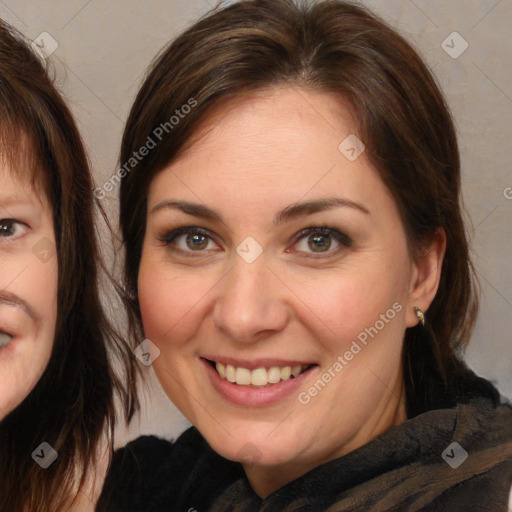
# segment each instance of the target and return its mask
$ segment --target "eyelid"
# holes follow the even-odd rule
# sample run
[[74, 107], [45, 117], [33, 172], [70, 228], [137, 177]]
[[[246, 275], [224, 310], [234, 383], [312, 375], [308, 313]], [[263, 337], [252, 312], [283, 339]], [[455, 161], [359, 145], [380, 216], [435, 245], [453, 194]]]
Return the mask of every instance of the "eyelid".
[[165, 242], [169, 243], [178, 236], [182, 234], [189, 234], [196, 233], [211, 237], [212, 233], [205, 229], [195, 226], [183, 226], [168, 230], [164, 230], [158, 237], [161, 242]]
[[308, 235], [315, 233], [320, 233], [334, 236], [340, 243], [344, 242], [348, 244], [352, 242], [348, 236], [337, 229], [327, 226], [320, 226], [316, 225], [314, 226], [310, 226], [301, 230], [295, 235], [295, 239], [294, 243]]
[[[293, 236], [291, 247], [307, 236], [316, 233], [320, 233], [332, 236], [338, 243], [342, 246], [336, 249], [318, 253], [301, 251], [294, 251], [286, 248], [285, 252], [293, 252], [296, 254], [305, 254], [307, 258], [325, 258], [336, 254], [344, 248], [352, 247], [352, 240], [347, 235], [335, 228], [324, 226], [313, 225], [303, 229]], [[172, 229], [163, 230], [162, 234], [157, 236], [157, 240], [162, 243], [167, 247], [181, 235], [200, 234], [207, 237], [214, 243], [219, 246], [220, 245], [216, 238], [215, 234], [208, 230], [197, 226], [182, 226]], [[183, 250], [177, 247], [173, 247], [173, 251], [179, 251], [188, 255], [196, 253], [198, 255], [206, 253], [206, 250], [201, 251]]]
[[305, 237], [315, 233], [319, 233], [332, 236], [340, 245], [341, 247], [336, 249], [318, 253], [312, 252], [286, 250], [286, 252], [294, 252], [297, 254], [304, 254], [304, 257], [309, 259], [314, 258], [326, 258], [339, 252], [344, 248], [352, 247], [352, 241], [349, 236], [348, 236], [337, 229], [326, 226], [311, 226], [301, 230], [294, 236], [293, 240], [292, 247]]
[[[208, 230], [195, 226], [184, 226], [176, 228], [169, 230], [165, 230], [162, 234], [157, 236], [157, 239], [166, 246], [170, 246], [173, 241], [177, 238], [182, 235], [195, 234], [199, 234], [207, 237], [213, 242], [219, 246], [220, 245], [216, 239], [215, 235]], [[172, 250], [180, 251], [186, 253], [193, 253], [196, 251], [184, 251], [176, 247]], [[197, 254], [204, 253], [207, 251], [197, 251]]]
[[24, 228], [25, 232], [17, 236], [0, 236], [0, 242], [8, 243], [13, 242], [24, 236], [24, 235], [30, 228], [29, 224], [26, 223], [15, 218], [4, 218], [0, 220], [0, 225], [7, 224], [15, 225], [16, 224], [21, 226]]

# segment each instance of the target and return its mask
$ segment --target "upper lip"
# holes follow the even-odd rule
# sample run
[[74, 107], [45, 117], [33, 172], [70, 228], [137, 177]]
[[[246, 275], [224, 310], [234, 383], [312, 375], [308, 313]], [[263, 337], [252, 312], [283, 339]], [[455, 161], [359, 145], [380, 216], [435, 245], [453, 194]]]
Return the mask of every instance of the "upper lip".
[[231, 365], [235, 367], [247, 368], [251, 370], [259, 368], [269, 368], [275, 366], [280, 367], [304, 365], [303, 366], [316, 364], [310, 361], [298, 360], [288, 360], [272, 358], [261, 358], [253, 359], [249, 361], [231, 357], [217, 356], [208, 355], [201, 358], [214, 362], [222, 363], [224, 365]]

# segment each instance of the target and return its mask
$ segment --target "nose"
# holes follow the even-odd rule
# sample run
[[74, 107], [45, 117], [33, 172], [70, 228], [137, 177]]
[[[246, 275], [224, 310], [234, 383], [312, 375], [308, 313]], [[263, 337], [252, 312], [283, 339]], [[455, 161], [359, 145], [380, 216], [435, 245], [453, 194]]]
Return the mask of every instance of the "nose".
[[266, 266], [265, 259], [261, 258], [250, 264], [238, 257], [233, 269], [225, 278], [213, 311], [213, 319], [216, 327], [234, 341], [249, 344], [283, 330], [289, 321], [290, 311], [285, 295], [286, 289], [270, 269]]

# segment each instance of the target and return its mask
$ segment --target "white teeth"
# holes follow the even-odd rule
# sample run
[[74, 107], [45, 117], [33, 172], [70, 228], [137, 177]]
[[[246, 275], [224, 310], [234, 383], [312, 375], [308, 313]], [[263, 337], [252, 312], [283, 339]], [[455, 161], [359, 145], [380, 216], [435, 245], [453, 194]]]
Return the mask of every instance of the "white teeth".
[[308, 365], [300, 365], [280, 367], [274, 366], [267, 369], [263, 367], [251, 370], [241, 367], [235, 367], [229, 364], [225, 365], [219, 362], [215, 362], [215, 367], [220, 377], [238, 385], [242, 385], [265, 386], [269, 384], [275, 384], [281, 381], [289, 380], [293, 376], [295, 379]]
[[286, 366], [286, 367], [281, 368], [280, 376], [281, 380], [287, 380], [290, 378], [291, 374], [291, 368], [290, 366]]
[[226, 368], [226, 379], [230, 382], [234, 383], [236, 380], [235, 374], [235, 370], [234, 366], [230, 365], [227, 365]]
[[254, 385], [266, 385], [268, 382], [268, 374], [266, 369], [264, 368], [260, 368], [253, 370], [251, 374], [251, 384]]
[[221, 363], [217, 362], [216, 364], [216, 368], [219, 374], [222, 378], [225, 378], [226, 374], [224, 365]]
[[277, 383], [280, 381], [281, 377], [281, 371], [279, 367], [274, 367], [269, 368], [268, 375], [268, 382], [271, 383]]
[[245, 368], [236, 367], [236, 383], [239, 385], [249, 385], [251, 382], [251, 371]]

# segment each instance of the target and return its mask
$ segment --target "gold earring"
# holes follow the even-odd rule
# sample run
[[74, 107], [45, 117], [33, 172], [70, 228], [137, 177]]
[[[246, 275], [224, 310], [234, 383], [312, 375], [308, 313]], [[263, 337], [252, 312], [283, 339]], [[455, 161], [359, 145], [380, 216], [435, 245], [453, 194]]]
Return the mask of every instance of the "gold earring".
[[423, 311], [419, 308], [418, 307], [414, 307], [414, 311], [418, 319], [421, 323], [423, 327], [425, 324], [425, 319]]

